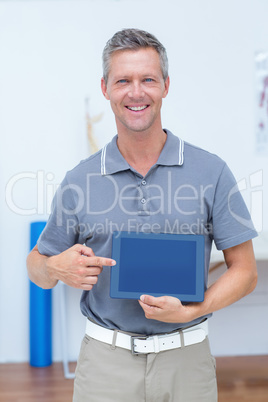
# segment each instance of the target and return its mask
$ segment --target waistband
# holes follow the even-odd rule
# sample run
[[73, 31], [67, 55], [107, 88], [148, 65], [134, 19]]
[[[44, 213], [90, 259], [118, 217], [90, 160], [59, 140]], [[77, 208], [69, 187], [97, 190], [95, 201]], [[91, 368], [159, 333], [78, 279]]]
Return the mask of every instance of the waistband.
[[120, 347], [129, 350], [134, 354], [140, 354], [157, 353], [168, 350], [184, 347], [202, 342], [208, 334], [208, 321], [206, 320], [201, 323], [185, 329], [178, 330], [178, 331], [166, 334], [146, 336], [134, 336], [115, 330], [107, 329], [87, 319], [86, 328], [86, 334], [90, 337], [94, 339], [116, 347]]

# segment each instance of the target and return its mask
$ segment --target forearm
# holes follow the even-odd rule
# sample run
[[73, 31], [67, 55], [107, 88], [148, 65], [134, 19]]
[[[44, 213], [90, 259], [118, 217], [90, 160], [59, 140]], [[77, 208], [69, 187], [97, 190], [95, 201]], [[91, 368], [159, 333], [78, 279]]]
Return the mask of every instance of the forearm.
[[49, 272], [48, 265], [48, 259], [53, 257], [48, 257], [43, 255], [39, 253], [37, 247], [35, 247], [28, 256], [27, 261], [27, 267], [28, 275], [31, 281], [41, 288], [48, 289], [53, 288], [57, 284], [58, 280], [54, 278], [52, 278]]
[[230, 267], [215, 283], [211, 285], [205, 293], [204, 301], [200, 303], [194, 303], [188, 306], [194, 318], [209, 314], [233, 304], [253, 291], [257, 282], [257, 275], [255, 269], [251, 269], [245, 270], [244, 267], [238, 268]]

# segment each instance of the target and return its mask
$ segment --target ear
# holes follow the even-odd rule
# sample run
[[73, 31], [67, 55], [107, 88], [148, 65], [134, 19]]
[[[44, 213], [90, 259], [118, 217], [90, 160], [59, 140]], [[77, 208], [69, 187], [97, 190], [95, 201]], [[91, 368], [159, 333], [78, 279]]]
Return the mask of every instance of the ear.
[[107, 100], [110, 100], [109, 96], [107, 92], [107, 87], [104, 79], [102, 76], [101, 83], [101, 89], [104, 96]]
[[170, 82], [170, 77], [168, 76], [164, 84], [165, 86], [164, 92], [162, 98], [165, 98], [167, 95], [169, 90]]

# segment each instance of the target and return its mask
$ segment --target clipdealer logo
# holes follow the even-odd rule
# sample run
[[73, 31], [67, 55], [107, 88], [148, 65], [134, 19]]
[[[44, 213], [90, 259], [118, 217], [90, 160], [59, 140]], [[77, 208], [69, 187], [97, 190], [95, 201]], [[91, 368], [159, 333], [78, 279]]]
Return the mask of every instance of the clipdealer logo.
[[[88, 215], [106, 215], [115, 208], [119, 208], [125, 215], [139, 215], [140, 211], [131, 209], [128, 204], [134, 201], [139, 201], [143, 200], [143, 193], [141, 188], [135, 184], [127, 184], [120, 188], [116, 180], [111, 176], [102, 177], [100, 173], [87, 173], [85, 180], [86, 189], [74, 183], [62, 185], [62, 187], [54, 182], [54, 174], [45, 172], [40, 170], [36, 172], [21, 172], [11, 177], [6, 186], [6, 202], [10, 210], [18, 215], [24, 215], [29, 216], [37, 214], [49, 214], [51, 211], [51, 205], [54, 195], [56, 194], [54, 201], [58, 208], [57, 223], [61, 226], [62, 215], [68, 216], [79, 213], [84, 207]], [[166, 192], [159, 184], [148, 184], [146, 189], [152, 193], [147, 197], [146, 202], [154, 201], [156, 209], [150, 210], [150, 215], [165, 214], [171, 215], [173, 208], [180, 214], [189, 216], [197, 214], [197, 208], [202, 215], [205, 213], [205, 195], [214, 186], [210, 185], [199, 185], [198, 188], [190, 184], [182, 184], [175, 188], [172, 182], [171, 172], [169, 172], [167, 178], [167, 185]], [[96, 190], [98, 187], [100, 178], [105, 181], [105, 185], [108, 189], [111, 195], [103, 205], [98, 201], [96, 205]], [[64, 200], [68, 199], [68, 192], [71, 190], [75, 196], [75, 203], [71, 206], [66, 206]], [[22, 206], [23, 200], [22, 192], [27, 191], [33, 196], [27, 198], [27, 206]], [[146, 213], [146, 204], [144, 209]]]
[[[57, 189], [60, 185], [55, 182], [55, 176], [52, 172], [47, 173], [41, 170], [34, 172], [21, 172], [16, 174], [10, 178], [6, 185], [6, 203], [8, 207], [13, 213], [23, 216], [28, 216], [50, 214], [52, 201]], [[263, 170], [259, 170], [242, 179], [230, 191], [228, 197], [228, 206], [230, 214], [239, 222], [248, 228], [252, 228], [251, 218], [254, 224], [255, 228], [260, 233], [263, 229]], [[180, 201], [185, 199], [192, 200], [199, 200], [201, 204], [201, 213], [204, 213], [204, 194], [209, 191], [210, 185], [204, 188], [196, 189], [189, 185], [181, 186], [171, 195], [171, 177], [167, 177], [169, 182], [167, 203], [168, 215], [171, 210], [171, 201], [175, 206], [177, 211], [184, 215], [192, 215], [197, 212], [194, 210], [187, 211], [180, 209]], [[129, 199], [127, 195], [128, 186], [120, 191], [116, 183], [112, 177], [107, 176], [112, 186], [113, 184], [114, 198], [112, 204], [104, 211], [94, 212], [97, 214], [101, 213], [105, 214], [118, 204], [122, 211], [129, 213], [123, 203]], [[71, 210], [65, 209], [62, 203], [62, 195], [68, 188], [63, 188], [60, 192], [58, 202], [63, 209], [62, 212], [69, 215], [82, 209], [85, 202], [91, 214], [95, 211], [90, 211], [90, 200], [85, 200], [85, 195], [81, 188], [77, 185], [72, 185], [72, 190], [76, 192], [79, 201], [75, 208]], [[239, 215], [239, 211], [235, 210], [235, 194], [239, 192], [243, 195], [247, 194], [249, 198], [249, 209], [251, 217], [247, 219]], [[158, 192], [152, 198], [159, 200], [159, 209], [155, 213], [160, 213], [164, 210], [163, 206], [166, 199], [163, 190], [160, 186], [154, 185], [154, 190]], [[22, 189], [29, 189], [36, 196], [27, 198], [27, 207], [20, 205], [21, 200], [20, 196]], [[180, 191], [186, 187], [190, 192], [190, 197], [185, 197], [180, 195]], [[89, 175], [88, 180], [92, 179], [97, 174]]]
[[[60, 184], [54, 183], [55, 176], [52, 172], [46, 173], [41, 170], [34, 172], [21, 172], [16, 174], [10, 178], [6, 185], [5, 197], [7, 205], [11, 211], [18, 215], [27, 216], [49, 214], [51, 211], [51, 204], [55, 193]], [[29, 184], [32, 189], [35, 196], [33, 199], [29, 200], [29, 206], [28, 208], [20, 206], [17, 198], [21, 198], [15, 196], [16, 190], [16, 186], [24, 186], [25, 189], [29, 188]]]
[[[228, 206], [230, 214], [240, 223], [252, 230], [252, 220], [254, 225], [257, 232], [261, 232], [263, 229], [263, 170], [259, 170], [249, 175], [248, 181], [244, 178], [237, 182], [237, 185], [233, 187], [229, 194], [228, 199]], [[251, 218], [247, 219], [241, 217], [238, 213], [234, 211], [234, 207], [232, 202], [232, 198], [237, 192], [241, 192], [242, 195], [245, 192], [249, 192], [249, 210]]]

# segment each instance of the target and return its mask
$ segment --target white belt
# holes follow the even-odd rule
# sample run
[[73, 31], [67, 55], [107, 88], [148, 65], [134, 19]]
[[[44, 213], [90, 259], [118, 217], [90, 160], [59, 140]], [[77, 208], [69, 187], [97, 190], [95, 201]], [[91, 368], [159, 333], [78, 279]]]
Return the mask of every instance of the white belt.
[[140, 354], [157, 353], [159, 352], [196, 344], [202, 342], [208, 334], [208, 324], [207, 320], [194, 326], [171, 333], [162, 335], [142, 336], [133, 336], [120, 332], [108, 329], [107, 329], [92, 322], [87, 319], [86, 330], [86, 334], [90, 337], [102, 342], [118, 347], [131, 350], [133, 354]]

